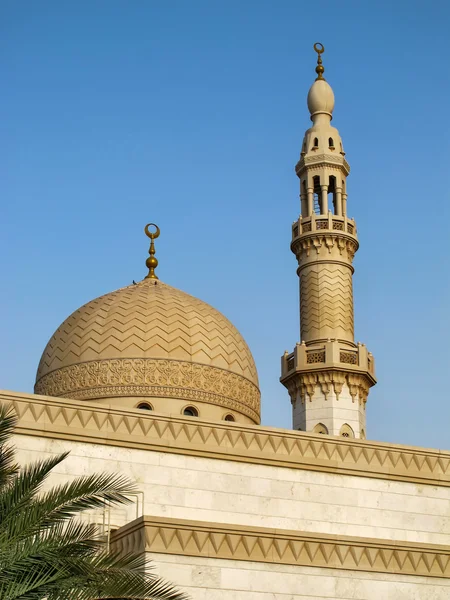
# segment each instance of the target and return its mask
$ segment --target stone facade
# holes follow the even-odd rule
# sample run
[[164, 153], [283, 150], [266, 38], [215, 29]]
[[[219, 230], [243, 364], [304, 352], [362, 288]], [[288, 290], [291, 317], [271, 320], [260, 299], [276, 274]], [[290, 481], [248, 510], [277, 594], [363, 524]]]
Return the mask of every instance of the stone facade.
[[[0, 401], [13, 403], [20, 417], [16, 440], [21, 464], [70, 449], [69, 458], [59, 465], [49, 485], [84, 474], [96, 472], [121, 472], [136, 481], [139, 491], [136, 504], [114, 510], [108, 519], [112, 529], [116, 529], [110, 540], [121, 547], [149, 553], [161, 574], [183, 587], [196, 600], [215, 598], [222, 600], [273, 598], [297, 600], [317, 597], [365, 599], [386, 598], [444, 599], [450, 592], [450, 453], [233, 423], [212, 423], [193, 418], [169, 417], [143, 411], [86, 403], [80, 407], [75, 401], [18, 394], [2, 394]], [[93, 513], [89, 520], [102, 524], [103, 514]]]
[[194, 600], [379, 600], [448, 600], [450, 589], [448, 580], [425, 577], [395, 575], [363, 572], [350, 572], [337, 569], [317, 568], [261, 563], [243, 563], [239, 561], [155, 554], [149, 556], [157, 562], [157, 571], [166, 578], [175, 577], [177, 583], [190, 593]]

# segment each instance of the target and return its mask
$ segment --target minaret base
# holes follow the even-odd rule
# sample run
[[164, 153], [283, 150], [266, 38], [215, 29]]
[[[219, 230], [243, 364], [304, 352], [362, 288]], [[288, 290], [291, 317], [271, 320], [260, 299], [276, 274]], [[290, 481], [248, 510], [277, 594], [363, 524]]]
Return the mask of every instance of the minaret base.
[[292, 402], [293, 416], [293, 428], [297, 430], [320, 433], [339, 436], [360, 438], [364, 439], [366, 435], [366, 402], [359, 398], [359, 393], [354, 399], [351, 395], [348, 386], [344, 382], [340, 395], [336, 394], [332, 388], [326, 397], [318, 386], [312, 397], [297, 398]]

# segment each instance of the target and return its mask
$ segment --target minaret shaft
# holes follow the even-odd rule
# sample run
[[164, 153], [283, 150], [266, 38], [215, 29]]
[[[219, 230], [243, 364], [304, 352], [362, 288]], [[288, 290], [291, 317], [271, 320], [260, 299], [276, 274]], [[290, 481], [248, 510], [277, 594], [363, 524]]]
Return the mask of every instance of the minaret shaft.
[[292, 226], [291, 249], [298, 261], [297, 273], [300, 281], [300, 329], [301, 341], [290, 355], [287, 351], [282, 358], [282, 372], [281, 381], [288, 389], [293, 407], [293, 428], [349, 437], [365, 437], [365, 405], [369, 389], [375, 382], [374, 360], [364, 345], [354, 343], [353, 289], [352, 280], [354, 271], [352, 261], [359, 246], [355, 221], [347, 217], [346, 178], [350, 171], [338, 130], [331, 126], [334, 97], [333, 91], [322, 76], [324, 71], [320, 57], [323, 47], [319, 54], [318, 77], [308, 93], [308, 105], [314, 125], [305, 133], [300, 160], [295, 168], [300, 181], [301, 216]]
[[353, 344], [354, 334], [353, 301], [352, 279], [353, 269], [345, 260], [342, 249], [346, 241], [335, 234], [330, 233], [327, 239], [320, 233], [316, 235], [312, 234], [299, 242], [311, 243], [316, 246], [312, 251], [315, 256], [309, 261], [304, 252], [299, 253], [297, 257], [299, 264], [298, 274], [300, 279], [300, 308], [301, 340], [308, 344], [333, 338]]

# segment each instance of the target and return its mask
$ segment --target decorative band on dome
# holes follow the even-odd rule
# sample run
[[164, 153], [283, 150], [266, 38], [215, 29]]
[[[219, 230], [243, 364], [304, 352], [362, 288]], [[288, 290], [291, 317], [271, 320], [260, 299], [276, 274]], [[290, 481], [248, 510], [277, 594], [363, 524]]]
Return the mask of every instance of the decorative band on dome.
[[92, 400], [115, 397], [161, 397], [187, 399], [226, 407], [245, 414], [257, 423], [260, 423], [260, 392], [256, 385], [241, 375], [220, 368], [190, 362], [161, 359], [108, 359], [86, 362], [58, 369], [45, 375], [36, 382], [35, 393], [45, 395], [84, 400]]

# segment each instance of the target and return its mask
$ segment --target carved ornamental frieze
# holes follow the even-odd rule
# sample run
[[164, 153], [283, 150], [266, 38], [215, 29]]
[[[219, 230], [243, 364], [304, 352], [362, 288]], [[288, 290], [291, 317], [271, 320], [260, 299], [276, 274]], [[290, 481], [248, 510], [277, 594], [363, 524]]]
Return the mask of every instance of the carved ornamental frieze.
[[35, 388], [35, 393], [81, 400], [88, 400], [115, 397], [132, 396], [177, 398], [202, 402], [218, 405], [244, 413], [259, 423], [260, 392], [256, 385], [242, 376], [227, 370], [191, 362], [156, 359], [138, 359], [118, 359], [90, 361], [58, 369], [46, 375], [37, 382]]

